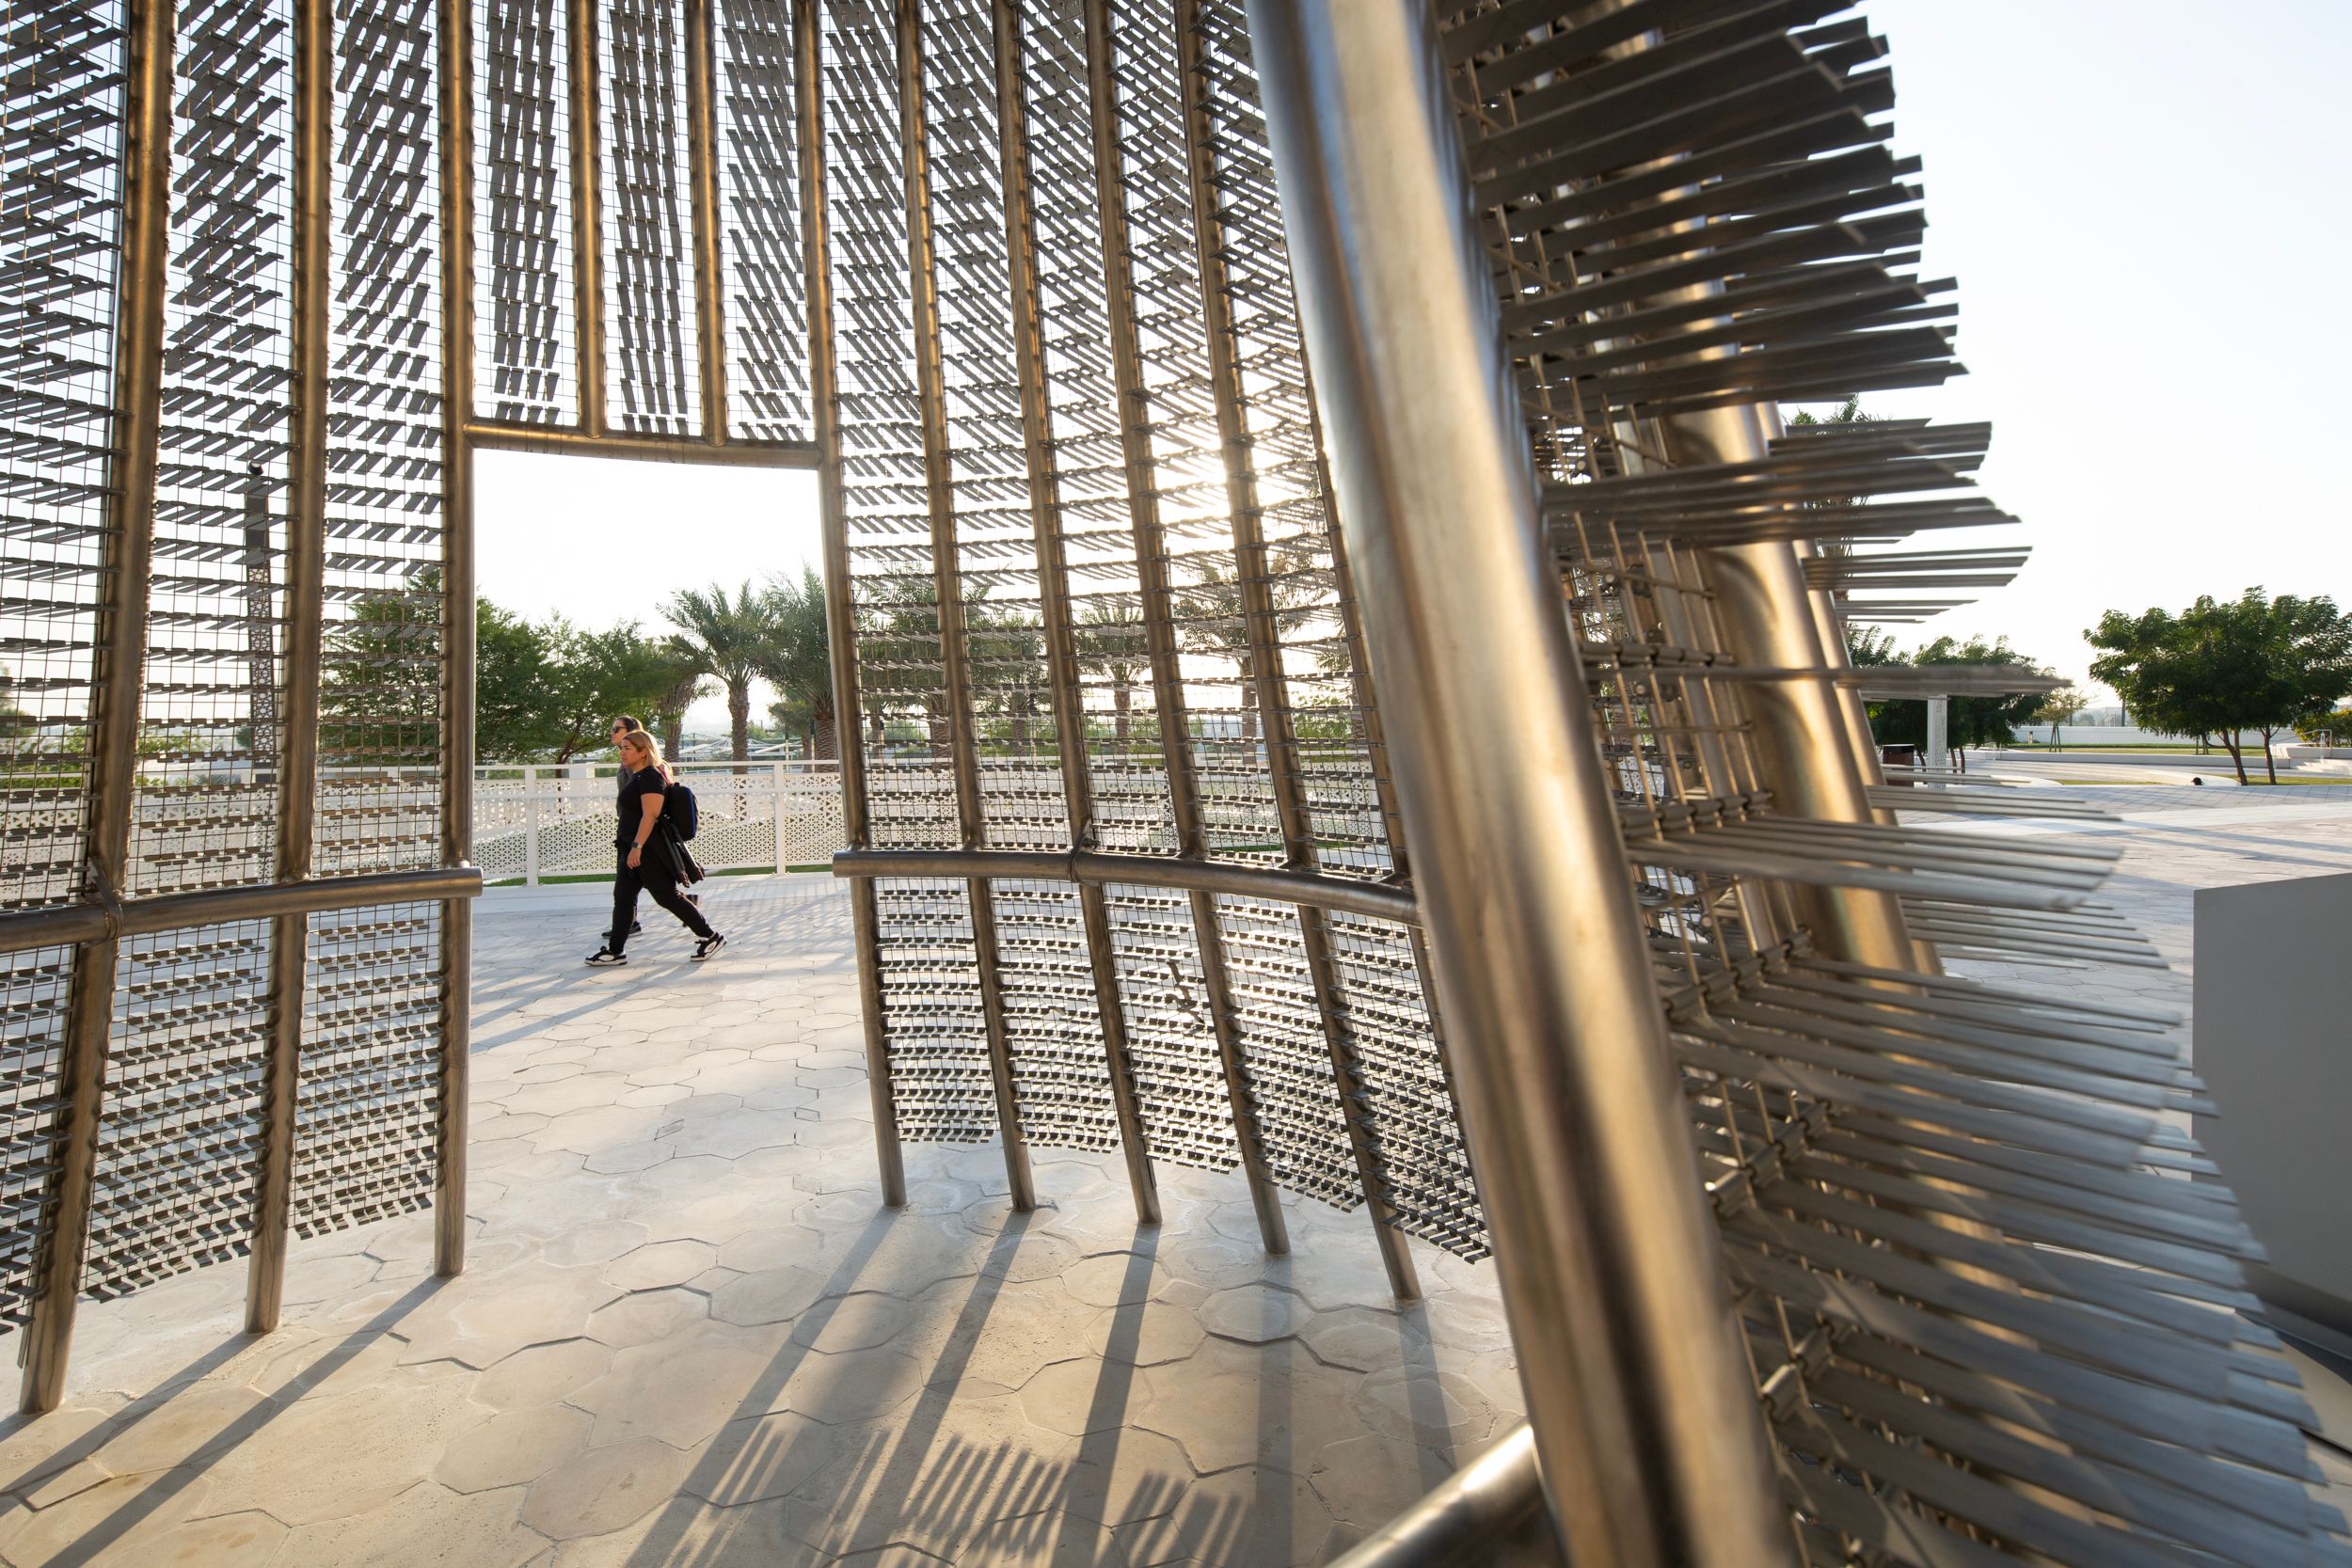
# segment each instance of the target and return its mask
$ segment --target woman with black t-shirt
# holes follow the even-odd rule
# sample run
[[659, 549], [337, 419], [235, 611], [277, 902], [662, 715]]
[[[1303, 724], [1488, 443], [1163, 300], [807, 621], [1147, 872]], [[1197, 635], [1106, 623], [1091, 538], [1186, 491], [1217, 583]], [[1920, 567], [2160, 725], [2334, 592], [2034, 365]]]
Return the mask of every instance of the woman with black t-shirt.
[[628, 732], [620, 741], [620, 760], [628, 783], [620, 797], [613, 917], [605, 944], [585, 960], [590, 966], [610, 967], [626, 963], [625, 949], [641, 888], [685, 925], [698, 939], [691, 958], [708, 959], [726, 941], [710, 927], [698, 910], [683, 896], [679, 886], [684, 875], [682, 847], [661, 817], [672, 775], [652, 736], [641, 730]]

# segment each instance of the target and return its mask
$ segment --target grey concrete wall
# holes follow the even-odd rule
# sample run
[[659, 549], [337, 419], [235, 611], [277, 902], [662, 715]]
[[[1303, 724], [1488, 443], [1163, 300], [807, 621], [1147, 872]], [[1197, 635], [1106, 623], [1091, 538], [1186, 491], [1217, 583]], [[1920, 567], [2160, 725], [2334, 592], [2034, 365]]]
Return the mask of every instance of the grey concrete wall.
[[2201, 889], [2195, 895], [2195, 1063], [2221, 1114], [2195, 1118], [2195, 1134], [2219, 1163], [2270, 1262], [2251, 1272], [2252, 1287], [2268, 1302], [2352, 1339], [2352, 874]]

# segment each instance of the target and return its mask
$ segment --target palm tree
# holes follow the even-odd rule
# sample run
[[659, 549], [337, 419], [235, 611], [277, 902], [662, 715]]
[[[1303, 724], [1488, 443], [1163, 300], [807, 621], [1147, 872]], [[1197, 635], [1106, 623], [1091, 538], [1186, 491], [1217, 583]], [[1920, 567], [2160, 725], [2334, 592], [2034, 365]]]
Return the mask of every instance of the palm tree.
[[[1200, 581], [1176, 592], [1183, 638], [1194, 652], [1228, 658], [1238, 666], [1241, 693], [1241, 738], [1248, 745], [1257, 740], [1257, 697], [1255, 657], [1239, 574], [1229, 576], [1214, 564], [1205, 564]], [[1303, 545], [1277, 546], [1267, 551], [1268, 587], [1274, 609], [1275, 640], [1311, 620], [1327, 602], [1315, 577], [1313, 557]]]
[[804, 565], [799, 582], [781, 576], [773, 579], [765, 596], [774, 635], [758, 673], [777, 689], [783, 700], [771, 711], [804, 726], [808, 756], [821, 760], [838, 757], [838, 740], [823, 581], [814, 568]]
[[684, 717], [689, 706], [707, 693], [710, 672], [697, 648], [682, 637], [671, 636], [661, 644], [669, 683], [655, 705], [650, 722], [660, 731], [665, 756], [675, 756], [682, 749]]
[[760, 675], [776, 639], [772, 606], [746, 580], [731, 598], [724, 587], [715, 583], [707, 590], [680, 590], [661, 609], [709, 673], [724, 686], [730, 713], [732, 757], [739, 762], [748, 757], [752, 682]]
[[1139, 607], [1129, 600], [1090, 605], [1073, 629], [1079, 665], [1084, 671], [1107, 677], [1111, 681], [1115, 709], [1116, 746], [1123, 752], [1129, 744], [1133, 689], [1149, 669], [1147, 636]]

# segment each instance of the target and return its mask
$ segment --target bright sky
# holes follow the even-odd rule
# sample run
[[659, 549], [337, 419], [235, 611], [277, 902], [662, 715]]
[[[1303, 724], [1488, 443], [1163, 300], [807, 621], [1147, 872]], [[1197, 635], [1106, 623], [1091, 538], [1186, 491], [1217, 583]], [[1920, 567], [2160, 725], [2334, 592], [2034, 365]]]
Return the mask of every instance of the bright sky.
[[[2106, 608], [2173, 607], [2249, 585], [2352, 602], [2352, 531], [2341, 460], [2352, 419], [2352, 315], [2344, 288], [2346, 171], [2352, 168], [2351, 2], [2260, 0], [2223, 11], [2181, 0], [1880, 0], [1867, 13], [1893, 46], [1899, 150], [1922, 156], [1930, 216], [1925, 275], [1960, 279], [1960, 355], [1974, 373], [1941, 389], [1870, 397], [1867, 411], [1995, 424], [1983, 486], [2024, 528], [1920, 540], [1922, 547], [2027, 542], [2035, 555], [2014, 585], [1897, 636], [1905, 647], [1942, 633], [2004, 635], [2033, 658], [2084, 683], [2091, 652], [2078, 635]], [[808, 474], [484, 453], [479, 457], [480, 585], [487, 596], [535, 616], [556, 609], [592, 626], [633, 617], [654, 628], [660, 601], [675, 588], [794, 571], [818, 554], [815, 487]], [[695, 728], [721, 729], [724, 705], [708, 701], [691, 714]]]
[[[732, 592], [747, 579], [763, 586], [772, 574], [798, 576], [803, 563], [821, 564], [821, 547], [815, 475], [802, 471], [621, 461], [484, 451], [476, 456], [477, 577], [480, 594], [535, 621], [559, 610], [575, 624], [596, 630], [634, 619], [649, 636], [668, 630], [659, 607], [677, 589], [723, 584]], [[729, 720], [723, 693], [689, 708], [688, 730], [723, 735]], [[762, 723], [773, 693], [755, 686], [753, 718]]]
[[2352, 512], [2342, 475], [2352, 417], [2352, 312], [2345, 298], [2346, 170], [2352, 168], [2352, 5], [2340, 0], [2257, 0], [2226, 8], [2179, 0], [1874, 0], [1865, 12], [1892, 47], [1898, 150], [1922, 156], [1930, 227], [1923, 276], [1958, 277], [1961, 357], [1973, 373], [1941, 389], [1865, 399], [1873, 413], [1994, 421], [1984, 489], [2024, 524], [1964, 541], [2030, 543], [2035, 553], [2015, 584], [1917, 627], [1894, 627], [1906, 648], [1939, 633], [2002, 635], [2036, 659], [2083, 683], [2092, 652], [2078, 635], [2106, 609], [2182, 608], [2201, 593], [2229, 595], [2249, 585], [2352, 603]]

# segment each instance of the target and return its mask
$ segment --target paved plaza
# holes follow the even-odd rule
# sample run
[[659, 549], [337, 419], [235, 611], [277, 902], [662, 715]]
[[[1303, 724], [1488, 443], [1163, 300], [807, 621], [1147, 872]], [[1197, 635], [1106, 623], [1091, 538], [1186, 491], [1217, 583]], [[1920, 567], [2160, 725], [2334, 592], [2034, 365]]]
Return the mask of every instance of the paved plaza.
[[[706, 904], [734, 942], [719, 961], [693, 966], [675, 924], [651, 908], [628, 969], [586, 971], [607, 895], [596, 885], [491, 892], [478, 911], [470, 1267], [453, 1282], [430, 1278], [430, 1216], [416, 1215], [296, 1246], [284, 1328], [258, 1341], [240, 1335], [244, 1267], [226, 1264], [83, 1311], [66, 1408], [0, 1429], [0, 1558], [11, 1564], [461, 1565], [465, 1568], [798, 1568], [802, 1565], [1268, 1565], [1321, 1563], [1492, 1442], [1518, 1418], [1516, 1373], [1487, 1268], [1416, 1246], [1428, 1300], [1402, 1309], [1389, 1299], [1366, 1219], [1291, 1198], [1292, 1257], [1263, 1257], [1239, 1177], [1161, 1167], [1166, 1224], [1137, 1228], [1118, 1159], [1037, 1151], [1038, 1211], [1012, 1213], [996, 1148], [910, 1145], [907, 1210], [879, 1208], [845, 895], [825, 877], [716, 879]], [[2083, 792], [2129, 814], [2126, 858], [2107, 895], [2164, 948], [2175, 971], [2003, 969], [2012, 981], [2187, 1008], [2190, 895], [2195, 886], [2352, 870], [2352, 790], [2116, 789]], [[2305, 1363], [2334, 1440], [2352, 1449], [2352, 1392]], [[2352, 1497], [2352, 1459], [2322, 1447], [2321, 1465]]]

